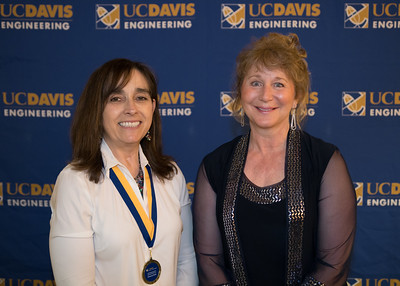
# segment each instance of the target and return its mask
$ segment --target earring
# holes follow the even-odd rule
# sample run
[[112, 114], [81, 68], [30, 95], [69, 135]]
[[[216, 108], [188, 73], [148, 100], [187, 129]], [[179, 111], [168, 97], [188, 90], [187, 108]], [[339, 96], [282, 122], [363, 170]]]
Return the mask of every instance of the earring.
[[241, 127], [244, 127], [245, 123], [244, 122], [244, 112], [242, 107], [240, 114], [240, 119]]
[[297, 128], [296, 112], [296, 108], [293, 108], [291, 111], [291, 119], [290, 126], [291, 130], [296, 130]]
[[145, 136], [146, 140], [147, 138], [147, 141], [151, 141], [152, 139], [151, 134], [150, 136], [150, 131], [149, 130]]

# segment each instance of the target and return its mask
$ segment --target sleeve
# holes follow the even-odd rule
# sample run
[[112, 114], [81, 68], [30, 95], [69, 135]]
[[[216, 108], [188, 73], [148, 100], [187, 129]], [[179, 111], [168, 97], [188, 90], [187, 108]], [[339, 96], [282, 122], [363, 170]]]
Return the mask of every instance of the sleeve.
[[90, 286], [95, 285], [95, 263], [93, 239], [93, 232], [91, 228], [92, 206], [87, 183], [78, 173], [66, 168], [60, 174], [57, 179], [51, 199], [51, 207], [52, 213], [50, 223], [50, 233], [49, 242], [51, 263], [56, 283], [59, 286]]
[[[338, 150], [336, 150], [330, 160], [322, 178], [318, 208], [319, 213], [318, 230], [317, 264], [315, 272], [307, 278], [310, 283], [305, 282], [303, 285], [346, 285], [346, 281], [350, 267], [350, 261], [356, 228], [356, 199], [353, 184], [346, 166], [344, 159]], [[310, 284], [316, 280], [324, 284]]]
[[196, 259], [194, 251], [193, 242], [193, 227], [192, 216], [191, 203], [186, 186], [186, 181], [181, 173], [181, 179], [182, 177], [180, 188], [181, 192], [180, 196], [181, 212], [181, 218], [183, 226], [183, 230], [181, 238], [178, 261], [177, 270], [177, 286], [193, 286], [198, 285], [198, 277], [196, 271]]
[[213, 285], [228, 284], [229, 281], [225, 272], [223, 250], [222, 242], [217, 221], [216, 210], [216, 193], [212, 188], [205, 172], [204, 164], [202, 164], [199, 169], [196, 182], [193, 210], [194, 218], [194, 244], [197, 260], [200, 285]]

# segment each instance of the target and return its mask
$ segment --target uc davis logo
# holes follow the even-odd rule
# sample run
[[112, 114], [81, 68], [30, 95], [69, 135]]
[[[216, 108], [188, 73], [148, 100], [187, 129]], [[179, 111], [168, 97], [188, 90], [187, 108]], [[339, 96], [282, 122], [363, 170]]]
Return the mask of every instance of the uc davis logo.
[[23, 285], [39, 285], [54, 286], [56, 285], [54, 280], [43, 280], [28, 278], [0, 278], [0, 286], [4, 286]]
[[366, 114], [366, 92], [346, 92], [346, 91], [342, 93], [342, 116], [365, 116]]
[[348, 278], [347, 281], [347, 285], [350, 286], [362, 286], [362, 279], [358, 278]]
[[245, 4], [221, 4], [221, 28], [224, 29], [245, 29]]
[[120, 29], [120, 5], [118, 4], [97, 4], [96, 7], [96, 29], [102, 30], [105, 29]]
[[342, 116], [364, 117], [368, 116], [373, 117], [400, 117], [400, 91], [380, 91], [376, 92], [372, 91], [342, 91]]
[[13, 183], [7, 182], [5, 183], [1, 182], [0, 184], [1, 204], [10, 207], [41, 207], [50, 207], [50, 198], [52, 194], [54, 188], [54, 184], [45, 184], [29, 183], [25, 182], [21, 183]]
[[369, 4], [363, 3], [346, 3], [345, 6], [345, 15], [344, 26], [345, 28], [354, 29], [367, 29], [369, 24]]
[[[347, 285], [350, 286], [377, 286], [381, 286], [385, 285], [389, 286], [395, 286], [400, 285], [400, 280], [395, 278], [363, 278], [365, 279], [357, 278], [348, 278], [347, 281]], [[364, 284], [363, 282], [364, 279]]]
[[220, 116], [232, 116], [233, 108], [232, 110], [233, 100], [233, 92], [221, 92], [220, 95]]
[[396, 182], [352, 182], [356, 193], [357, 205], [359, 207], [400, 207], [400, 183]]
[[[364, 184], [361, 182], [353, 182], [354, 187], [356, 194], [357, 207], [358, 206], [362, 206], [363, 204], [363, 192]], [[355, 284], [350, 284], [353, 285], [357, 285]]]

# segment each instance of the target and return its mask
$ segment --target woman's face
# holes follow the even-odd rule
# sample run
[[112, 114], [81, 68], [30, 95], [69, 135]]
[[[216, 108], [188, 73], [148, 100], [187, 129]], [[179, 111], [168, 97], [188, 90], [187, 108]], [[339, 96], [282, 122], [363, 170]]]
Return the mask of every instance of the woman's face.
[[241, 102], [245, 113], [249, 118], [251, 129], [255, 131], [257, 130], [261, 131], [264, 129], [272, 129], [289, 128], [289, 116], [291, 109], [296, 107], [297, 103], [295, 99], [295, 86], [292, 80], [280, 69], [272, 70], [265, 68], [257, 69], [254, 65], [248, 72], [245, 77], [241, 89]]
[[135, 146], [137, 147], [150, 128], [152, 122], [152, 118], [156, 103], [151, 98], [148, 84], [144, 76], [138, 70], [133, 70], [129, 82], [121, 91], [111, 94], [107, 100], [103, 114], [104, 139], [112, 150], [117, 150], [123, 148]]

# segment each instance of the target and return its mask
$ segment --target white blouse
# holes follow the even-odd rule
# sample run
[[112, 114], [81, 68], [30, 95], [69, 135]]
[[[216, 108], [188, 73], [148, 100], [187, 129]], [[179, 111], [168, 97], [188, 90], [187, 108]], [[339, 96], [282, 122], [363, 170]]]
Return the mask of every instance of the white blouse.
[[[146, 243], [134, 218], [109, 177], [109, 169], [117, 165], [123, 173], [132, 187], [141, 204], [148, 214], [147, 195], [147, 187], [145, 183], [142, 197], [135, 181], [126, 167], [121, 164], [113, 155], [103, 139], [101, 147], [104, 165], [104, 179], [97, 184], [90, 182], [85, 172], [73, 170], [70, 165], [66, 166], [58, 176], [51, 199], [51, 206], [52, 214], [50, 222], [50, 254], [53, 271], [57, 286], [71, 285], [75, 286], [92, 285], [104, 286], [117, 285], [146, 285], [142, 278], [143, 267], [150, 258], [150, 252]], [[157, 228], [155, 241], [152, 251], [152, 258], [161, 264], [161, 274], [159, 279], [154, 285], [198, 285], [195, 257], [192, 240], [192, 225], [191, 204], [186, 187], [185, 178], [178, 167], [178, 173], [170, 180], [161, 181], [153, 174], [153, 179], [157, 205]], [[139, 153], [142, 170], [149, 163], [140, 147]]]

